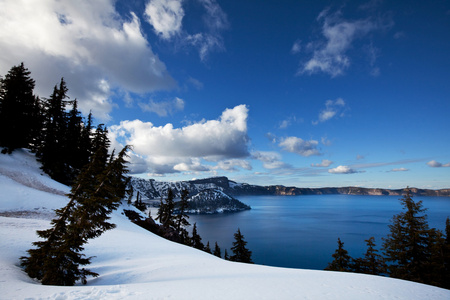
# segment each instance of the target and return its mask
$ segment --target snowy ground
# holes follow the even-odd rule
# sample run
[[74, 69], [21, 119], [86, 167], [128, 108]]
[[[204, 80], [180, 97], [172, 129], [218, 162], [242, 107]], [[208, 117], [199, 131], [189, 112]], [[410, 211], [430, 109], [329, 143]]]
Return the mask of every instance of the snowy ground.
[[101, 275], [97, 278], [88, 280], [88, 284], [71, 287], [44, 286], [31, 279], [18, 267], [19, 257], [26, 254], [26, 250], [32, 247], [31, 243], [37, 240], [35, 230], [48, 228], [53, 209], [63, 206], [68, 200], [63, 196], [70, 189], [51, 180], [40, 171], [33, 155], [25, 151], [17, 151], [12, 156], [0, 155], [0, 299], [218, 299], [420, 299], [450, 299], [450, 291], [430, 286], [388, 278], [358, 274], [295, 269], [287, 269], [228, 262], [194, 249], [165, 240], [130, 223], [122, 213], [123, 207], [113, 214], [112, 221], [117, 224], [116, 228], [91, 241], [86, 247], [85, 255], [96, 256], [88, 267]]

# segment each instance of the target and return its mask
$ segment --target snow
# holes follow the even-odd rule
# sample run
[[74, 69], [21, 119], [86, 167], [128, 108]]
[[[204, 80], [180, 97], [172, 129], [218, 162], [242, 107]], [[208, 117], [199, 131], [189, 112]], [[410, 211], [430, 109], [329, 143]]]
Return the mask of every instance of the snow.
[[0, 155], [0, 299], [410, 299], [450, 299], [450, 291], [430, 286], [389, 278], [358, 274], [322, 271], [278, 268], [229, 262], [195, 249], [165, 240], [129, 222], [122, 212], [124, 208], [133, 209], [125, 204], [112, 214], [112, 220], [118, 227], [89, 242], [84, 253], [88, 256], [95, 256], [88, 268], [101, 275], [97, 278], [90, 278], [87, 285], [78, 285], [71, 287], [44, 286], [27, 276], [18, 265], [20, 256], [26, 255], [26, 250], [32, 247], [31, 243], [37, 240], [36, 230], [49, 228], [52, 209], [62, 207], [68, 200], [64, 195], [70, 189], [53, 181], [41, 172], [32, 154], [22, 149], [10, 155]]

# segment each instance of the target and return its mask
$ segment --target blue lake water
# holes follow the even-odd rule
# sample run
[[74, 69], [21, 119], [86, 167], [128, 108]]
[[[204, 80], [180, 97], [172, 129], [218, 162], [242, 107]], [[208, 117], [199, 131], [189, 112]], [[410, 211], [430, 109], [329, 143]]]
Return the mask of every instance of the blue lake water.
[[[381, 248], [382, 240], [389, 232], [392, 216], [401, 212], [400, 196], [368, 196], [346, 195], [309, 195], [307, 196], [253, 196], [237, 197], [243, 202], [251, 206], [252, 210], [230, 214], [200, 215], [191, 215], [189, 221], [192, 225], [195, 221], [204, 244], [209, 241], [212, 249], [216, 240], [223, 251], [228, 248], [228, 254], [234, 240], [233, 235], [239, 227], [247, 243], [247, 247], [252, 251], [252, 258], [255, 263], [273, 266], [323, 270], [332, 259], [332, 255], [337, 247], [338, 236], [344, 243], [344, 247], [353, 258], [361, 257], [367, 249], [365, 240], [373, 236], [377, 246], [377, 250]], [[423, 200], [423, 207], [427, 208], [428, 222], [430, 226], [444, 231], [446, 218], [450, 216], [450, 197], [422, 197], [416, 196], [413, 201]]]

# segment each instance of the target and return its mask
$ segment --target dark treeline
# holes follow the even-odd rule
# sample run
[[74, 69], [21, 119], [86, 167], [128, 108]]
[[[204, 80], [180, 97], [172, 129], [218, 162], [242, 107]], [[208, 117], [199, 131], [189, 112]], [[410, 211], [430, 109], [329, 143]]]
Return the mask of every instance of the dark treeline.
[[415, 202], [410, 192], [407, 188], [405, 194], [401, 201], [404, 211], [394, 216], [389, 226], [390, 232], [383, 240], [382, 250], [381, 254], [376, 248], [374, 236], [366, 240], [367, 250], [362, 258], [352, 258], [344, 248], [344, 244], [338, 237], [338, 248], [332, 256], [334, 260], [327, 266], [326, 270], [363, 273], [377, 275], [388, 275], [395, 278], [403, 279], [450, 289], [450, 219], [446, 218], [445, 233], [435, 228], [429, 228], [426, 214], [421, 201]]
[[40, 99], [32, 93], [36, 82], [30, 77], [30, 73], [22, 64], [13, 67], [0, 81], [0, 146], [3, 154], [10, 154], [16, 149], [27, 148], [34, 152], [42, 165], [42, 169], [54, 180], [72, 186], [67, 205], [55, 211], [55, 217], [51, 222], [51, 229], [36, 231], [41, 240], [33, 243], [35, 248], [27, 250], [28, 256], [21, 257], [21, 265], [30, 277], [38, 279], [44, 285], [73, 285], [79, 280], [85, 284], [87, 276], [98, 276], [98, 274], [82, 267], [90, 263], [91, 257], [86, 258], [82, 252], [88, 240], [99, 236], [105, 231], [116, 227], [109, 221], [111, 212], [117, 208], [121, 200], [125, 197], [127, 182], [126, 153], [130, 147], [126, 146], [118, 153], [109, 153], [110, 142], [107, 135], [107, 129], [101, 124], [94, 128], [91, 114], [84, 120], [77, 108], [77, 100], [70, 100], [66, 83], [63, 78], [54, 88], [49, 98]]
[[31, 78], [30, 73], [23, 63], [12, 68], [0, 81], [0, 147], [3, 147], [2, 153], [10, 153], [19, 148], [28, 148], [34, 152], [42, 164], [42, 168], [52, 179], [71, 186], [84, 166], [88, 163], [98, 148], [109, 149], [109, 141], [107, 135], [107, 130], [102, 123], [94, 128], [92, 114], [88, 115], [86, 119], [81, 116], [76, 99], [70, 100], [66, 83], [63, 78], [54, 88], [49, 98], [40, 98], [34, 94], [35, 81]]
[[[143, 220], [140, 215], [134, 211], [126, 209], [125, 213], [130, 220], [142, 227], [152, 232], [169, 240], [189, 246], [206, 252], [222, 258], [222, 252], [217, 242], [214, 245], [214, 249], [212, 249], [209, 240], [206, 245], [202, 241], [202, 239], [198, 232], [196, 223], [193, 225], [192, 234], [190, 235], [186, 228], [191, 225], [188, 220], [189, 217], [187, 213], [188, 203], [188, 191], [184, 189], [181, 193], [181, 199], [177, 202], [174, 201], [174, 195], [172, 190], [168, 189], [166, 199], [161, 198], [156, 220], [161, 224], [159, 225], [155, 222], [150, 215]], [[226, 249], [225, 250], [223, 258], [231, 261], [247, 263], [253, 263], [251, 257], [252, 252], [246, 248], [247, 243], [244, 238], [239, 228], [234, 235], [235, 240], [231, 248], [232, 254], [230, 257]], [[145, 211], [147, 207], [142, 201], [139, 192], [137, 192], [135, 202], [130, 201], [133, 195], [133, 190], [129, 190], [130, 193], [128, 203], [133, 205], [141, 211]]]

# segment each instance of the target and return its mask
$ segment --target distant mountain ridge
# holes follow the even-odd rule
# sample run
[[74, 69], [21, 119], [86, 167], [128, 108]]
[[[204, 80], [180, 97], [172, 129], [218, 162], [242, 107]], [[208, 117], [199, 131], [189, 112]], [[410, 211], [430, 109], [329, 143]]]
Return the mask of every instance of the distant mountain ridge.
[[[238, 183], [223, 176], [221, 177], [214, 177], [187, 181], [171, 182], [162, 182], [151, 179], [143, 179], [135, 177], [131, 177], [130, 184], [148, 199], [159, 199], [166, 196], [167, 191], [170, 186], [176, 197], [180, 197], [180, 193], [184, 189], [188, 190], [191, 197], [196, 195], [202, 191], [208, 189], [218, 190], [230, 196], [265, 195], [330, 195], [334, 194], [357, 195], [389, 195], [402, 196], [404, 189], [386, 189], [378, 188], [346, 187], [303, 188], [282, 186], [283, 185], [274, 185], [264, 186], [252, 185], [245, 183]], [[437, 196], [450, 197], [450, 189], [442, 189], [438, 190], [410, 188], [413, 195], [418, 196]]]

